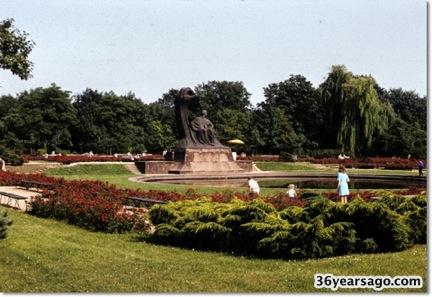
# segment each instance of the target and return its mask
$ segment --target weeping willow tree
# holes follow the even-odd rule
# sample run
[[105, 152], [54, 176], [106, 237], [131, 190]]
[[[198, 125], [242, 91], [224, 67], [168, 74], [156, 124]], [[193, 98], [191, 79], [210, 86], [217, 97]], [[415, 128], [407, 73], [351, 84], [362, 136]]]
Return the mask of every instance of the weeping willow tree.
[[347, 72], [345, 66], [333, 66], [333, 72], [329, 74], [328, 79], [320, 86], [321, 90], [321, 98], [326, 111], [326, 117], [331, 124], [333, 131], [329, 131], [336, 140], [336, 147], [342, 151], [347, 152], [352, 152], [358, 155], [362, 155], [366, 154], [370, 151], [374, 138], [384, 132], [387, 127], [392, 114], [392, 110], [390, 106], [385, 104], [380, 101], [375, 87], [377, 84], [373, 77], [369, 76], [354, 76], [351, 72]]
[[318, 90], [320, 94], [324, 117], [324, 134], [325, 136], [321, 141], [323, 148], [336, 148], [337, 142], [337, 137], [341, 120], [341, 99], [343, 96], [343, 91], [342, 86], [353, 76], [351, 72], [348, 72], [345, 66], [341, 65], [332, 66], [332, 70], [328, 75], [327, 79], [319, 86]]
[[367, 152], [371, 147], [373, 138], [375, 134], [381, 132], [384, 128], [387, 122], [384, 117], [380, 116], [382, 113], [383, 107], [375, 89], [376, 81], [370, 76], [368, 77], [353, 77], [346, 83], [342, 85], [343, 91], [341, 109], [342, 119], [339, 132], [337, 136], [337, 141], [342, 150], [354, 152], [357, 154], [360, 152]]

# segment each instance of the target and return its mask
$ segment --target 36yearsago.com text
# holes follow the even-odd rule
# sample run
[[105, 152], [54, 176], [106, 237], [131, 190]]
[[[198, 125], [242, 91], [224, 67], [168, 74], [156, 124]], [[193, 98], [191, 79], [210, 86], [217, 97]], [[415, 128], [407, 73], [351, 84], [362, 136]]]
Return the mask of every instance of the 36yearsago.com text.
[[419, 276], [397, 276], [393, 277], [387, 276], [336, 276], [332, 274], [314, 274], [314, 284], [315, 288], [325, 288], [333, 290], [331, 291], [336, 291], [341, 288], [353, 289], [356, 288], [370, 288], [379, 291], [388, 288], [423, 288], [423, 279]]

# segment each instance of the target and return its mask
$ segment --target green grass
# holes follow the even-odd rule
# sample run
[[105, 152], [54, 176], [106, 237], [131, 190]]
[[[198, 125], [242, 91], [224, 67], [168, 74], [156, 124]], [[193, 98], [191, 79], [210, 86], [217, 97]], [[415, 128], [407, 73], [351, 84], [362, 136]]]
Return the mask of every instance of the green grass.
[[296, 163], [290, 162], [257, 162], [256, 164], [259, 169], [265, 171], [283, 171], [287, 172], [294, 171], [306, 171], [323, 172], [334, 171], [330, 168], [318, 168], [309, 163], [305, 162], [294, 162]]
[[[314, 260], [294, 261], [249, 259], [218, 253], [201, 252], [170, 247], [152, 245], [141, 241], [137, 234], [113, 234], [93, 233], [56, 221], [38, 218], [25, 213], [9, 210], [9, 215], [14, 221], [7, 239], [0, 240], [0, 291], [25, 293], [36, 292], [139, 292], [182, 293], [186, 292], [207, 293], [274, 292], [290, 293], [301, 292], [334, 292], [329, 289], [314, 289], [314, 273], [330, 273], [336, 276], [421, 276], [424, 281], [423, 289], [386, 289], [380, 292], [426, 292], [427, 256], [426, 245], [417, 245], [408, 250], [396, 253], [361, 255], [352, 255]], [[375, 292], [371, 289], [341, 289], [337, 292]], [[0, 206], [0, 211], [7, 209]]]
[[[45, 174], [58, 178], [63, 177], [68, 180], [101, 180], [117, 186], [118, 188], [129, 189], [141, 189], [147, 191], [151, 189], [163, 191], [172, 191], [182, 193], [184, 193], [193, 186], [187, 185], [175, 185], [160, 183], [144, 183], [131, 181], [128, 179], [137, 176], [132, 173], [122, 164], [93, 164], [91, 165], [79, 165], [67, 167], [50, 168], [44, 171]], [[200, 187], [199, 192], [205, 194], [209, 194], [218, 191], [222, 191], [223, 189], [219, 187]]]

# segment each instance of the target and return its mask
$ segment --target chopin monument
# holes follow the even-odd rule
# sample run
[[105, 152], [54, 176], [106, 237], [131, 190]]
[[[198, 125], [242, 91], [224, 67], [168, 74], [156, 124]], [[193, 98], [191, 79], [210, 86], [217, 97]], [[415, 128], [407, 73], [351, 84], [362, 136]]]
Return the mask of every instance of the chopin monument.
[[[183, 88], [179, 90], [171, 89], [170, 93], [176, 97], [174, 101], [175, 107], [176, 124], [179, 132], [179, 141], [176, 147], [167, 155], [166, 159], [172, 163], [167, 173], [180, 174], [219, 174], [240, 173], [245, 171], [233, 158], [231, 148], [223, 145], [217, 140], [214, 134], [214, 127], [212, 122], [208, 119], [206, 110], [201, 110], [201, 106], [199, 100], [199, 95], [194, 93], [191, 88]], [[194, 118], [190, 116], [191, 112], [199, 115]]]

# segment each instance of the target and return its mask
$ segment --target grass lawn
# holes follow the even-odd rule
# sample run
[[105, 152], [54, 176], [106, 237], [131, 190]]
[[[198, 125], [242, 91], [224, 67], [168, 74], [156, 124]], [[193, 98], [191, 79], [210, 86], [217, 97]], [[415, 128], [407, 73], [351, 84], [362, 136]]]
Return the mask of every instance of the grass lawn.
[[[107, 234], [90, 232], [53, 220], [38, 218], [25, 213], [8, 210], [9, 215], [14, 221], [8, 237], [0, 242], [0, 291], [21, 293], [38, 292], [134, 292], [183, 293], [187, 292], [206, 293], [277, 292], [295, 293], [312, 292], [334, 292], [329, 289], [314, 289], [314, 274], [318, 273], [323, 274], [330, 273], [336, 276], [421, 276], [423, 280], [423, 289], [385, 289], [380, 292], [426, 292], [427, 258], [427, 250], [425, 245], [418, 245], [408, 250], [396, 253], [361, 255], [352, 255], [314, 260], [294, 261], [248, 259], [219, 253], [201, 252], [170, 247], [152, 245], [144, 242], [135, 234]], [[337, 292], [374, 292], [374, 289], [341, 289]], [[0, 206], [1, 210], [8, 209]]]
[[[131, 189], [142, 189], [147, 191], [151, 189], [155, 190], [180, 192], [184, 194], [191, 186], [187, 185], [174, 185], [159, 183], [141, 183], [127, 180], [137, 176], [132, 173], [122, 164], [96, 164], [94, 165], [80, 165], [68, 167], [61, 167], [48, 169], [44, 171], [47, 175], [57, 177], [63, 177], [69, 180], [101, 180], [117, 186], [118, 188]], [[211, 193], [215, 191], [222, 191], [222, 188], [212, 187], [200, 187], [199, 192], [204, 194]]]

